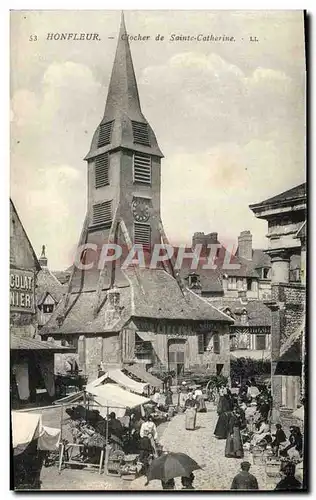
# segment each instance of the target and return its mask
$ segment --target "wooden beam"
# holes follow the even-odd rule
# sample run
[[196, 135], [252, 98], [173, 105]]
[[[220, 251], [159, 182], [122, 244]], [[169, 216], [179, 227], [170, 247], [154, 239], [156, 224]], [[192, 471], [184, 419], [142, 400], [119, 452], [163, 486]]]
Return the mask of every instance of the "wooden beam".
[[[100, 299], [102, 291], [104, 284], [105, 277], [107, 273], [108, 267], [104, 264], [103, 268], [101, 269], [99, 277], [97, 286], [96, 293], [94, 308], [94, 316], [95, 318], [98, 314], [105, 301], [101, 303]], [[109, 235], [108, 240], [108, 244], [117, 243], [117, 234], [118, 230], [119, 222], [117, 218], [117, 207], [116, 209], [111, 226]], [[113, 287], [113, 283], [115, 279], [115, 261], [112, 261], [110, 269], [110, 288]]]
[[[174, 258], [172, 255], [172, 257], [168, 259], [173, 277], [174, 277], [177, 282], [183, 296], [186, 298], [186, 295], [185, 286], [183, 282], [179, 272], [175, 269], [175, 265]], [[164, 245], [170, 245], [169, 241], [166, 234], [161, 220], [159, 220], [158, 227], [161, 237], [162, 241]]]
[[[73, 266], [70, 278], [69, 280], [68, 287], [62, 312], [59, 317], [63, 320], [66, 316], [72, 288], [72, 283], [76, 269], [76, 265], [74, 261]], [[78, 247], [82, 245], [87, 243], [88, 233], [88, 213], [86, 213], [86, 214], [82, 230], [80, 236], [78, 244]]]

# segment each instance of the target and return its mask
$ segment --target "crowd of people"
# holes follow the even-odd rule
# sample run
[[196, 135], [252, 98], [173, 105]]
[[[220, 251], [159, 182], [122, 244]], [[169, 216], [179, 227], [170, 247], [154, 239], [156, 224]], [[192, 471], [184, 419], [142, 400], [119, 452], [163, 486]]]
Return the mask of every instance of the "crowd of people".
[[[251, 466], [248, 461], [242, 461], [246, 451], [253, 452], [260, 449], [279, 459], [285, 458], [283, 467], [284, 479], [277, 485], [276, 489], [288, 489], [301, 487], [295, 478], [295, 459], [299, 460], [302, 456], [303, 448], [303, 439], [299, 427], [291, 426], [289, 436], [278, 422], [273, 433], [271, 429], [271, 419], [272, 399], [270, 391], [265, 385], [258, 386], [253, 379], [231, 390], [228, 386], [222, 386], [216, 390], [218, 419], [214, 431], [214, 438], [226, 441], [223, 450], [225, 457], [241, 459], [241, 469], [232, 482], [231, 489], [258, 489], [257, 479], [249, 472]], [[93, 424], [94, 431], [98, 432], [99, 445], [87, 423], [81, 419], [80, 425], [74, 425], [74, 439], [88, 439], [91, 446], [104, 446], [103, 431], [107, 426], [107, 437], [113, 453], [135, 453], [139, 455], [139, 461], [142, 465], [142, 473], [146, 475], [152, 460], [159, 457], [163, 451], [158, 441], [157, 418], [162, 415], [167, 419], [171, 417], [174, 411], [190, 413], [193, 408], [195, 413], [208, 411], [205, 404], [206, 395], [200, 386], [191, 386], [184, 382], [176, 393], [172, 392], [170, 387], [165, 386], [164, 390], [158, 389], [153, 390], [150, 396], [150, 403], [140, 408], [126, 410], [125, 416], [119, 419], [113, 411], [110, 414], [105, 427], [104, 420]], [[182, 489], [194, 489], [193, 483], [194, 477], [193, 473], [181, 478]], [[162, 481], [162, 489], [176, 489], [174, 480]]]
[[[214, 432], [216, 438], [226, 440], [224, 452], [225, 457], [243, 459], [245, 451], [261, 450], [271, 457], [284, 459], [285, 466], [283, 471], [287, 479], [275, 489], [284, 489], [286, 485], [294, 483], [293, 478], [295, 474], [295, 462], [301, 459], [303, 451], [303, 438], [299, 427], [291, 426], [288, 438], [280, 423], [276, 424], [274, 433], [271, 429], [271, 421], [272, 399], [269, 389], [265, 386], [258, 387], [253, 379], [232, 392], [228, 387], [220, 387], [217, 408], [218, 417]], [[258, 489], [255, 478], [249, 472], [250, 462], [241, 462], [241, 471], [233, 481], [232, 489]]]

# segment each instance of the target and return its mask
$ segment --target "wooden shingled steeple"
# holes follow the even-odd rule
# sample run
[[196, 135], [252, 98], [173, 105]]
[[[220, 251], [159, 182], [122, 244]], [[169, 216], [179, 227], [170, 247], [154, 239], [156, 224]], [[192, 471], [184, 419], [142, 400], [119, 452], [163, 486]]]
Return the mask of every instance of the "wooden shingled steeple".
[[[151, 247], [155, 244], [169, 244], [161, 222], [160, 205], [160, 196], [161, 160], [163, 156], [152, 128], [142, 112], [135, 73], [123, 13], [122, 14], [117, 46], [107, 96], [104, 114], [94, 134], [89, 151], [85, 158], [88, 168], [88, 200], [87, 213], [78, 246], [85, 244], [97, 244], [98, 250], [94, 257], [98, 257], [104, 244], [113, 243], [120, 245], [128, 252], [136, 242], [137, 230], [141, 239], [148, 235]], [[81, 270], [74, 264], [65, 300], [58, 315], [60, 326], [76, 303], [80, 294], [84, 292], [94, 292], [94, 318], [98, 315], [107, 300], [107, 296], [103, 292], [117, 286], [122, 288], [130, 285], [120, 266], [121, 262], [113, 262], [104, 264], [102, 270], [95, 265], [90, 270]], [[174, 263], [170, 260], [164, 268], [174, 277], [183, 296], [186, 296], [185, 288], [178, 273], [174, 269]], [[140, 201], [146, 205], [149, 216], [145, 221], [137, 219], [132, 207]], [[145, 295], [138, 267], [134, 266], [134, 271], [140, 291]]]

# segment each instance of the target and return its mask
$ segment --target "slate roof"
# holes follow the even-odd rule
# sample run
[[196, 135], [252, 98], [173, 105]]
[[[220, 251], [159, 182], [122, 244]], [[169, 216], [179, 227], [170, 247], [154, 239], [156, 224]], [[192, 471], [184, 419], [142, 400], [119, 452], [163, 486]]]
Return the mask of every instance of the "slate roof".
[[48, 292], [52, 297], [56, 303], [58, 303], [67, 290], [67, 286], [62, 285], [56, 277], [52, 273], [48, 268], [43, 268], [37, 273], [36, 290], [36, 302], [38, 306], [45, 298]]
[[[251, 261], [242, 258], [237, 255], [230, 254], [223, 245], [219, 250], [217, 258], [214, 261], [215, 269], [206, 269], [202, 268], [207, 264], [207, 256], [201, 256], [196, 270], [191, 270], [191, 260], [187, 259], [183, 261], [182, 267], [180, 271], [182, 278], [187, 279], [191, 272], [198, 274], [202, 292], [206, 293], [223, 292], [222, 280], [224, 275], [240, 277], [248, 277], [259, 278], [257, 268], [262, 267], [271, 267], [269, 256], [266, 256], [262, 250], [254, 250], [253, 255], [253, 260]], [[234, 264], [239, 266], [238, 269], [228, 269], [224, 264], [228, 262], [230, 264]], [[263, 263], [268, 263], [264, 265]]]
[[258, 203], [253, 204], [248, 207], [252, 208], [258, 208], [262, 206], [275, 205], [291, 202], [291, 201], [302, 198], [302, 199], [306, 198], [306, 183], [303, 183], [277, 195], [262, 201]]
[[193, 321], [216, 321], [232, 323], [231, 318], [204, 299], [186, 288], [184, 296], [176, 280], [164, 270], [140, 269], [138, 277], [133, 269], [124, 270], [129, 286], [119, 287], [121, 313], [112, 323], [108, 318], [109, 305], [107, 298], [107, 292], [103, 290], [100, 296], [100, 304], [104, 304], [95, 318], [94, 310], [97, 297], [95, 292], [71, 293], [69, 302], [68, 313], [60, 327], [57, 319], [63, 310], [65, 296], [61, 301], [49, 320], [41, 329], [41, 335], [47, 335], [55, 333], [81, 333], [114, 332], [120, 331], [125, 324], [132, 318], [138, 318]]
[[[251, 300], [245, 303], [239, 298], [234, 299], [220, 299], [215, 301], [211, 301], [216, 307], [222, 311], [226, 311], [227, 308], [229, 308], [235, 319], [234, 326], [271, 326], [271, 310], [267, 307], [263, 301], [259, 300]], [[246, 325], [241, 323], [240, 318], [241, 312], [246, 309], [248, 318], [248, 322]]]
[[35, 350], [55, 352], [71, 352], [76, 349], [72, 348], [61, 346], [52, 341], [43, 341], [31, 338], [14, 335], [11, 334], [10, 339], [10, 350], [19, 350], [28, 351]]
[[10, 267], [15, 268], [21, 268], [21, 253], [19, 249], [19, 240], [17, 239], [19, 235], [16, 235], [15, 228], [16, 223], [20, 227], [26, 243], [27, 254], [24, 254], [24, 261], [28, 261], [29, 263], [28, 269], [33, 269], [38, 272], [41, 268], [41, 267], [33, 247], [29, 239], [24, 227], [18, 214], [15, 205], [10, 197], [10, 232], [12, 236], [12, 240], [10, 239]]
[[[121, 23], [117, 46], [108, 92], [104, 115], [102, 120], [93, 137], [90, 150], [85, 159], [87, 160], [93, 157], [118, 147], [124, 147], [133, 150], [151, 154], [157, 156], [164, 157], [159, 147], [154, 133], [148, 122], [142, 113], [139, 98], [138, 90], [132, 58], [124, 20], [124, 16], [122, 13]], [[144, 124], [148, 131], [149, 139], [149, 145], [134, 142], [132, 126], [132, 121]], [[98, 142], [100, 131], [100, 125], [110, 122], [114, 120], [111, 143], [102, 147], [98, 147]]]
[[68, 283], [71, 275], [71, 271], [66, 270], [64, 271], [51, 271], [52, 273], [59, 282], [63, 285]]

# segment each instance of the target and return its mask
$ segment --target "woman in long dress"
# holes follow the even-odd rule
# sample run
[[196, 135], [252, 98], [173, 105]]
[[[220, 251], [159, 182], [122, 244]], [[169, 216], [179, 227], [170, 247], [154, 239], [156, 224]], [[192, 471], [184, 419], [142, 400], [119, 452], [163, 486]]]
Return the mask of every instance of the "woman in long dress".
[[234, 410], [230, 416], [228, 427], [228, 435], [226, 440], [225, 453], [225, 457], [232, 458], [243, 458], [244, 456], [243, 446], [241, 436], [241, 432], [240, 432], [242, 425], [242, 421], [241, 416], [238, 410]]
[[218, 417], [217, 423], [214, 432], [214, 434], [217, 439], [227, 439], [228, 428], [230, 416], [232, 409], [232, 402], [229, 395], [226, 391], [220, 396], [219, 401], [217, 409]]

